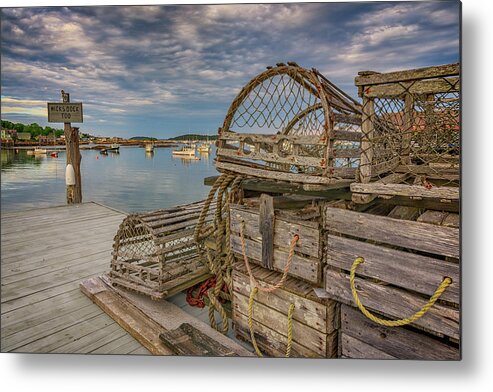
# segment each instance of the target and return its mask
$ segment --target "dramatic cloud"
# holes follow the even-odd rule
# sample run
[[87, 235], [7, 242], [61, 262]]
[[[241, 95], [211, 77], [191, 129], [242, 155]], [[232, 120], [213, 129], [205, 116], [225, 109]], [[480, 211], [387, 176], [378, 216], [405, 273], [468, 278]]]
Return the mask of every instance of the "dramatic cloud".
[[275, 4], [91, 7], [7, 8], [1, 9], [1, 56], [2, 118], [14, 121], [46, 123], [46, 101], [59, 101], [61, 89], [71, 92], [71, 100], [84, 102], [85, 122], [80, 129], [103, 135], [130, 136], [144, 134], [160, 137], [167, 137], [190, 131], [213, 132], [221, 125], [229, 105], [244, 84], [267, 66], [282, 61], [295, 61], [301, 65], [318, 69], [350, 94], [357, 97], [353, 81], [358, 71], [370, 69], [384, 71], [448, 63], [459, 61], [459, 2], [388, 3], [353, 3]]

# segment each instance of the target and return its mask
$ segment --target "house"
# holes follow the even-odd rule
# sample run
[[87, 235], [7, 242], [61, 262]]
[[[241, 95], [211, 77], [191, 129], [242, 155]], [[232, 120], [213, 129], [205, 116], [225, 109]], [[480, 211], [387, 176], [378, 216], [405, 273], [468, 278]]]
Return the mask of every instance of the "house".
[[28, 132], [18, 132], [17, 135], [17, 140], [28, 141], [31, 139], [31, 134]]

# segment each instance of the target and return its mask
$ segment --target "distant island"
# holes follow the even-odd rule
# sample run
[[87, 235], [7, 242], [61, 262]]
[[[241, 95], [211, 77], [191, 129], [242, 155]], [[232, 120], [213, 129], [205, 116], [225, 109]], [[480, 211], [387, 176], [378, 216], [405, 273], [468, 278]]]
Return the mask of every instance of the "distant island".
[[154, 137], [140, 136], [134, 136], [136, 137], [132, 137], [128, 140], [146, 141], [154, 141], [158, 140], [158, 139]]
[[211, 135], [191, 134], [184, 134], [186, 135], [175, 136], [177, 137], [170, 138], [167, 140], [184, 141], [190, 140], [199, 141], [203, 141], [208, 140], [213, 141], [217, 140], [217, 135]]

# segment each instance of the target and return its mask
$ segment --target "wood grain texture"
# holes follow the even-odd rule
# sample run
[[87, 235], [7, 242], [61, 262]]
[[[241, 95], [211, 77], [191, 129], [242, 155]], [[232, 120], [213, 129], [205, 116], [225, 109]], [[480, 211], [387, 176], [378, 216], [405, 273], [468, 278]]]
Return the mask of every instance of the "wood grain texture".
[[378, 325], [367, 319], [356, 309], [343, 305], [341, 308], [341, 329], [342, 337], [341, 342], [343, 355], [354, 358], [389, 359], [393, 357], [397, 359], [436, 360], [460, 360], [460, 352], [458, 348], [444, 343], [437, 339], [402, 328], [391, 328]]
[[[410, 316], [420, 309], [428, 300], [428, 298], [416, 295], [401, 289], [376, 283], [369, 280], [362, 279], [357, 277], [355, 283], [359, 297], [364, 306], [369, 310], [381, 314], [384, 318], [399, 319]], [[460, 318], [460, 313], [458, 309], [437, 303], [435, 303], [425, 315], [412, 324], [424, 328], [435, 333], [449, 336], [455, 339], [460, 339], [460, 330], [459, 326]], [[332, 299], [352, 306], [356, 306], [352, 297], [349, 280], [349, 274], [332, 270], [329, 266], [325, 272], [325, 290]]]
[[327, 241], [326, 263], [336, 268], [340, 268], [349, 272], [354, 261], [358, 257], [363, 257], [366, 261], [360, 265], [356, 272], [358, 276], [372, 278], [428, 296], [432, 295], [446, 276], [452, 278], [452, 283], [442, 295], [441, 299], [458, 304], [460, 297], [460, 269], [458, 264], [415, 254], [343, 237], [328, 234]]
[[326, 207], [324, 215], [324, 225], [327, 230], [332, 230], [339, 233], [401, 247], [454, 258], [459, 258], [460, 252], [459, 230], [454, 228], [437, 226], [424, 223], [408, 221], [373, 215], [356, 212], [352, 211]]

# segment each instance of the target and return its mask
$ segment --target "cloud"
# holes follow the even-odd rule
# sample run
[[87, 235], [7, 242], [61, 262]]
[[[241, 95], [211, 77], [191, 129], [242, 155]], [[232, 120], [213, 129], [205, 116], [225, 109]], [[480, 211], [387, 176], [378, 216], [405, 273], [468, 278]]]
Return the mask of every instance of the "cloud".
[[231, 102], [245, 84], [268, 65], [293, 60], [304, 66], [317, 68], [354, 96], [356, 92], [353, 82], [356, 72], [368, 68], [380, 71], [438, 64], [458, 61], [459, 49], [458, 4], [453, 2], [415, 3], [323, 3], [154, 6], [17, 8], [1, 9], [1, 58], [2, 116], [11, 116], [21, 112], [38, 120], [42, 102], [59, 100], [59, 90], [69, 91], [73, 100], [83, 102], [88, 117], [84, 127], [97, 129], [101, 135], [117, 130], [130, 136], [136, 127], [159, 137], [170, 136], [192, 128], [215, 129], [220, 126]]

